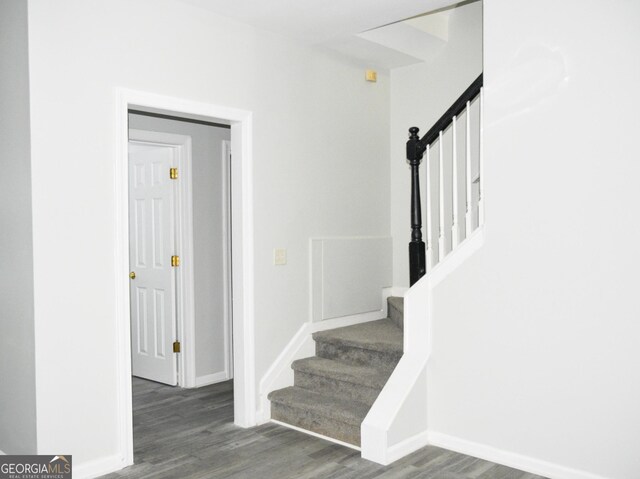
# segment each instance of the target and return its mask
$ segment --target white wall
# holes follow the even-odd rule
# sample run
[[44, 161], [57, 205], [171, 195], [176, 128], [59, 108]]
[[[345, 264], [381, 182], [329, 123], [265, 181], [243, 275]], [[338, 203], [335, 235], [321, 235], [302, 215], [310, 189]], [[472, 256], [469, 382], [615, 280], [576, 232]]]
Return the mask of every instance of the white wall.
[[311, 305], [313, 322], [374, 312], [381, 312], [380, 318], [385, 317], [382, 290], [391, 286], [392, 264], [391, 248], [393, 240], [389, 237], [361, 237], [353, 238], [344, 237], [340, 238], [313, 238], [310, 245], [311, 263]]
[[33, 290], [33, 257], [32, 234], [30, 134], [27, 2], [20, 0], [3, 0], [0, 4], [0, 128], [0, 236], [0, 443], [0, 449], [9, 454], [34, 454], [36, 449], [36, 417]]
[[631, 1], [564, 1], [485, 0], [485, 127], [486, 242], [484, 248], [435, 291], [432, 363], [429, 372], [429, 427], [450, 445], [463, 446], [472, 453], [500, 458], [556, 477], [626, 479], [640, 477], [639, 437], [640, 405], [640, 312], [638, 270], [640, 266], [638, 215], [640, 164], [637, 153], [640, 70], [640, 3]]
[[192, 138], [192, 172], [194, 264], [195, 330], [196, 376], [202, 378], [215, 374], [220, 375], [225, 373], [225, 333], [223, 301], [224, 288], [223, 255], [223, 210], [222, 141], [230, 139], [230, 129], [212, 126], [133, 114], [129, 114], [129, 128], [188, 135]]
[[[410, 216], [410, 168], [406, 161], [405, 144], [408, 137], [408, 129], [413, 126], [419, 127], [423, 135], [482, 71], [482, 2], [478, 1], [435, 14], [449, 20], [448, 41], [434, 60], [391, 70], [391, 126], [390, 130], [391, 206], [391, 228], [393, 239], [394, 286], [407, 287], [409, 283], [408, 246], [411, 231]], [[421, 191], [423, 199], [423, 213], [426, 209], [425, 167], [423, 162], [421, 169]], [[423, 239], [426, 243], [426, 224], [423, 220]]]
[[[378, 71], [378, 83], [365, 83], [363, 68], [318, 50], [298, 46], [281, 38], [170, 0], [90, 0], [30, 1], [34, 252], [38, 394], [38, 445], [40, 451], [70, 451], [78, 464], [117, 453], [115, 347], [114, 183], [116, 87], [125, 87], [253, 111], [255, 266], [256, 382], [304, 321], [309, 320], [309, 238], [328, 236], [385, 236], [389, 230], [389, 86], [387, 74]], [[276, 267], [272, 263], [274, 247], [288, 248], [288, 265]]]

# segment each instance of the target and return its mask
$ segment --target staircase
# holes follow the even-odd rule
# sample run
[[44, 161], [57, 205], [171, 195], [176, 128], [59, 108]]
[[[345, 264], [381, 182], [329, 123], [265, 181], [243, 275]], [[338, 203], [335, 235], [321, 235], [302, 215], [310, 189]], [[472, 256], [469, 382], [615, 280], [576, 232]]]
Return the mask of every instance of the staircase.
[[270, 392], [268, 398], [271, 402], [271, 415], [272, 419], [354, 445], [360, 446], [360, 425], [403, 354], [403, 298], [389, 297], [388, 302], [388, 318], [341, 328], [313, 333], [313, 338], [316, 344], [316, 356], [298, 360], [292, 363], [294, 374], [294, 386]]

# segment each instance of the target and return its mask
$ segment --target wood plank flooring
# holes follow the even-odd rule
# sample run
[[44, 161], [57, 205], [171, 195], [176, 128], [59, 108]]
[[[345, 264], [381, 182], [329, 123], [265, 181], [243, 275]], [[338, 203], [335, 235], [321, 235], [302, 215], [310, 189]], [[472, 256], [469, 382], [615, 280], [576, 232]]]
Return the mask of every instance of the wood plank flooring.
[[386, 467], [362, 459], [359, 452], [271, 423], [249, 429], [243, 429], [233, 425], [233, 390], [231, 381], [197, 389], [178, 389], [135, 378], [133, 382], [134, 428], [134, 447], [135, 465], [103, 477], [107, 479], [125, 478], [190, 479], [220, 478], [243, 479], [370, 479], [544, 479], [538, 476], [439, 448], [428, 446]]

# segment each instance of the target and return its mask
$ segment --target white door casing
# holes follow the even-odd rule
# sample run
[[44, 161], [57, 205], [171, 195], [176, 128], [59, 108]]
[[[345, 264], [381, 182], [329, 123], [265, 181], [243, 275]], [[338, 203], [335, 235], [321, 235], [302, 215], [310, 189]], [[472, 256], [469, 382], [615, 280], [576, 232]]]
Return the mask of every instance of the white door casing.
[[224, 320], [225, 352], [225, 371], [227, 380], [233, 378], [233, 337], [232, 306], [233, 302], [232, 289], [231, 246], [232, 241], [231, 210], [231, 164], [232, 158], [231, 141], [227, 140], [223, 140], [222, 145], [222, 174], [223, 178], [222, 185], [223, 211], [222, 231], [223, 251], [223, 272], [224, 276], [223, 285], [223, 305], [225, 321]]
[[242, 428], [256, 425], [255, 334], [254, 315], [254, 257], [252, 113], [249, 111], [147, 92], [118, 88], [115, 92], [115, 128], [116, 156], [114, 164], [116, 211], [114, 219], [114, 232], [116, 240], [115, 259], [116, 314], [117, 350], [115, 366], [117, 375], [118, 393], [114, 399], [118, 420], [118, 451], [116, 460], [120, 468], [133, 463], [132, 393], [131, 382], [131, 336], [129, 282], [127, 275], [129, 271], [128, 176], [128, 112], [130, 108], [141, 109], [147, 108], [176, 116], [192, 116], [196, 118], [231, 124], [231, 142], [233, 150], [231, 203], [232, 219], [233, 307], [233, 365], [234, 387], [234, 423]]
[[143, 144], [129, 142], [129, 181], [130, 266], [133, 277], [130, 282], [132, 357], [132, 373], [136, 376], [171, 385], [177, 385], [177, 355], [173, 351], [173, 343], [177, 336], [176, 325], [176, 285], [175, 270], [171, 264], [171, 258], [175, 253], [176, 242], [175, 229], [175, 188], [169, 175], [170, 169], [176, 165], [174, 149], [168, 146]]

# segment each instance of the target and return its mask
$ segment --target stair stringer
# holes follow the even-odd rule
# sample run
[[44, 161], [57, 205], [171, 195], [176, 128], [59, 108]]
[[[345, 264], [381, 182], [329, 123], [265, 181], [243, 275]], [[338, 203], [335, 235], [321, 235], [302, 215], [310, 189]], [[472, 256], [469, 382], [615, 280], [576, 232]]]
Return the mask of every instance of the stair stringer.
[[484, 227], [481, 226], [462, 242], [435, 267], [408, 290], [404, 297], [404, 354], [361, 425], [361, 443], [362, 457], [383, 465], [387, 465], [428, 444], [427, 391], [427, 367], [432, 348], [431, 343], [432, 338], [431, 329], [433, 318], [432, 309], [434, 288], [481, 248], [484, 242]]
[[315, 355], [315, 342], [311, 334], [315, 332], [338, 328], [381, 319], [385, 318], [387, 314], [386, 298], [390, 293], [383, 290], [382, 297], [381, 310], [315, 322], [310, 321], [303, 323], [296, 333], [260, 380], [258, 392], [258, 408], [256, 412], [256, 418], [257, 424], [262, 424], [271, 420], [270, 403], [267, 397], [270, 392], [294, 385], [294, 373], [290, 365], [296, 360]]

